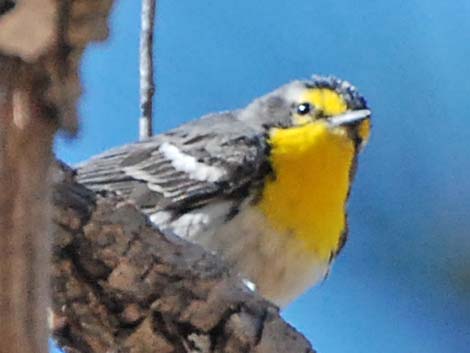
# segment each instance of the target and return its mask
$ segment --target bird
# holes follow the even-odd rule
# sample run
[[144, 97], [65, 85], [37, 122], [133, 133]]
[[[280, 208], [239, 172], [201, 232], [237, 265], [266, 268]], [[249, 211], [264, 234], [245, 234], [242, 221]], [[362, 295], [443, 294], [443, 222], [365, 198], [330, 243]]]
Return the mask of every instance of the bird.
[[96, 191], [112, 191], [131, 201], [143, 211], [160, 231], [170, 233], [201, 245], [206, 249], [219, 255], [227, 264], [255, 287], [257, 292], [280, 307], [284, 307], [310, 288], [327, 277], [332, 264], [346, 242], [348, 229], [347, 204], [357, 165], [358, 155], [368, 141], [371, 129], [371, 113], [364, 98], [351, 83], [332, 76], [313, 76], [309, 79], [292, 81], [253, 101], [241, 109], [209, 114], [151, 138], [111, 149], [77, 166], [77, 181]]

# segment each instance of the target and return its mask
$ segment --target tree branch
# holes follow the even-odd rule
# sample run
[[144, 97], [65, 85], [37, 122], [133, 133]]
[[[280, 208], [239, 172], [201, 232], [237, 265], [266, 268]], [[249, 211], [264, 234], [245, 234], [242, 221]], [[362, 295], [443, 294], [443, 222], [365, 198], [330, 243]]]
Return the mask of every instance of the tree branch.
[[155, 86], [153, 77], [154, 73], [153, 56], [153, 46], [154, 26], [156, 6], [156, 0], [142, 0], [141, 25], [140, 50], [140, 100], [141, 114], [139, 126], [139, 139], [142, 140], [146, 139], [152, 136], [153, 132], [153, 98], [155, 91]]
[[53, 235], [54, 240], [53, 267], [53, 307], [54, 337], [66, 351], [78, 353], [130, 352], [134, 353], [197, 352], [274, 352], [314, 352], [305, 338], [282, 320], [276, 307], [246, 288], [236, 274], [231, 273], [218, 258], [195, 245], [178, 238], [161, 235], [135, 206], [111, 194], [98, 196], [67, 177], [55, 186], [54, 201], [55, 205]]

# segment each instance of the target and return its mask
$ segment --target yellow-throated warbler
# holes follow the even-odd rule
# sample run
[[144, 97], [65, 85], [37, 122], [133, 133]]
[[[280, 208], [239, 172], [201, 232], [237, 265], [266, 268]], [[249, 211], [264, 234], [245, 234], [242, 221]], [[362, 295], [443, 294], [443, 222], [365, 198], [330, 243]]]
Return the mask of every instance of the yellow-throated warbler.
[[364, 99], [350, 83], [331, 77], [316, 77], [309, 80], [292, 82], [254, 101], [243, 109], [211, 114], [145, 141], [118, 147], [93, 158], [78, 168], [78, 180], [93, 189], [115, 191], [132, 200], [145, 212], [160, 230], [172, 232], [221, 255], [227, 263], [255, 284], [261, 294], [282, 307], [327, 275], [332, 261], [345, 243], [347, 228], [346, 204], [356, 166], [358, 153], [368, 139], [370, 128], [370, 113]]

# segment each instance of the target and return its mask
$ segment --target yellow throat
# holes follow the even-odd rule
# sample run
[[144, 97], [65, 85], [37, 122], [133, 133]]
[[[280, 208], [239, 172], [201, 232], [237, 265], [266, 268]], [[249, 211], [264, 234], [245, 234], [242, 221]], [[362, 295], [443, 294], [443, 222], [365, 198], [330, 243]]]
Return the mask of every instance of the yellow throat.
[[[271, 164], [275, 175], [273, 180], [268, 179], [259, 206], [275, 230], [282, 236], [293, 236], [304, 242], [304, 246], [306, 251], [326, 260], [337, 250], [340, 244], [340, 239], [346, 227], [346, 217], [345, 208], [350, 185], [350, 175], [355, 153], [353, 141], [348, 137], [346, 131], [340, 128], [332, 130], [324, 121], [316, 121], [300, 126], [284, 129], [273, 129], [270, 136], [271, 152]], [[338, 108], [334, 113], [340, 113], [342, 109]]]

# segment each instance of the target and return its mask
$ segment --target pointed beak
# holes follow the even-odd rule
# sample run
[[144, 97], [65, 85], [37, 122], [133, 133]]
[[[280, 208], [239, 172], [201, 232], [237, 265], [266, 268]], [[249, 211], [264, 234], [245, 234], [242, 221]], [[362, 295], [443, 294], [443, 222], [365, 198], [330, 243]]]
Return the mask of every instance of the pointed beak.
[[371, 114], [370, 110], [364, 109], [365, 110], [360, 110], [348, 112], [343, 114], [332, 117], [327, 120], [329, 127], [351, 127], [359, 125], [359, 123], [365, 120], [370, 118]]

